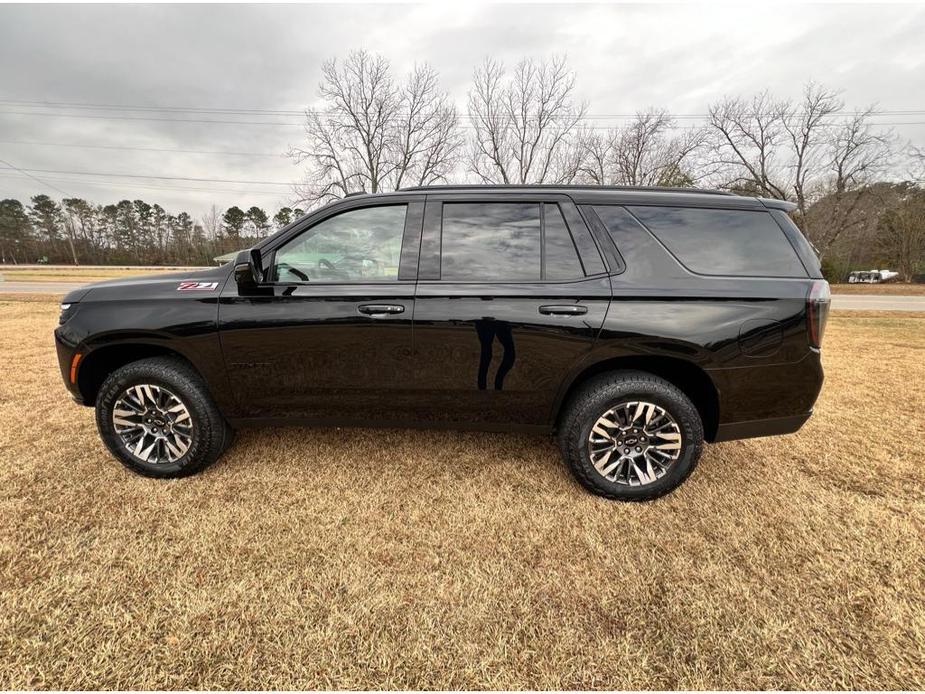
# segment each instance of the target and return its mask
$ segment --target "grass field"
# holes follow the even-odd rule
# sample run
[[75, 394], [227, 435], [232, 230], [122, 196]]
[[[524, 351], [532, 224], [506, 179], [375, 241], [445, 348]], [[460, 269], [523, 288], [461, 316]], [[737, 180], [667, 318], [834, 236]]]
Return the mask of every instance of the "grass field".
[[90, 282], [126, 276], [147, 274], [173, 271], [184, 268], [165, 267], [161, 268], [142, 267], [68, 266], [29, 266], [21, 267], [5, 265], [0, 267], [0, 273], [6, 281], [35, 281]]
[[894, 283], [880, 284], [870, 284], [856, 283], [854, 284], [842, 283], [831, 285], [831, 292], [837, 294], [857, 294], [880, 295], [925, 295], [925, 284]]
[[243, 431], [226, 457], [199, 477], [159, 482], [131, 475], [111, 459], [95, 435], [92, 410], [71, 404], [60, 381], [51, 336], [58, 312], [54, 300], [0, 298], [0, 347], [7, 356], [0, 396], [0, 688], [796, 688], [923, 688], [925, 680], [925, 316], [833, 314], [823, 350], [828, 379], [814, 416], [798, 435], [709, 446], [693, 476], [673, 495], [648, 504], [622, 505], [589, 496], [569, 477], [550, 439], [446, 432], [298, 429]]

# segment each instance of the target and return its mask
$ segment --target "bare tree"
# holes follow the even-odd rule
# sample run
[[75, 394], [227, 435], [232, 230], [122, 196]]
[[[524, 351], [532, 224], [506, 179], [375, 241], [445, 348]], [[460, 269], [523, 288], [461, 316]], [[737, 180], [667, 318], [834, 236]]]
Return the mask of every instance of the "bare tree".
[[463, 144], [456, 108], [445, 92], [440, 91], [437, 74], [431, 67], [424, 65], [415, 68], [400, 91], [400, 117], [396, 126], [395, 143], [395, 168], [392, 185], [397, 189], [405, 184], [426, 185], [447, 179], [457, 164]]
[[787, 105], [784, 110], [782, 121], [788, 136], [794, 160], [791, 168], [793, 194], [800, 216], [805, 218], [809, 199], [811, 195], [810, 187], [815, 183], [814, 178], [825, 164], [825, 151], [832, 140], [827, 133], [827, 124], [829, 117], [841, 110], [844, 106], [835, 93], [810, 82], [805, 86], [802, 101], [797, 106]]
[[469, 94], [468, 107], [474, 130], [468, 153], [468, 169], [483, 183], [571, 183], [581, 171], [580, 123], [586, 112], [586, 105], [574, 102], [575, 75], [568, 68], [565, 58], [557, 57], [547, 61], [522, 60], [508, 80], [503, 64], [488, 58], [475, 70], [473, 87]]
[[201, 223], [202, 228], [205, 233], [206, 238], [213, 241], [221, 236], [222, 222], [222, 212], [213, 204], [207, 213], [202, 216]]
[[781, 148], [786, 136], [785, 115], [789, 107], [786, 103], [775, 100], [768, 92], [762, 92], [748, 101], [739, 98], [727, 99], [710, 107], [708, 125], [713, 135], [714, 162], [720, 169], [724, 187], [752, 190], [761, 195], [777, 198], [788, 198], [788, 191], [783, 179], [787, 164], [781, 161]]
[[637, 114], [633, 121], [624, 127], [612, 129], [603, 135], [595, 135], [585, 138], [582, 171], [582, 178], [594, 184], [647, 186], [660, 185], [691, 185], [701, 174], [691, 158], [703, 147], [706, 132], [701, 128], [686, 128], [673, 135], [674, 121], [665, 110], [651, 110]]
[[[798, 102], [779, 100], [765, 91], [749, 100], [728, 99], [710, 107], [708, 127], [711, 135], [711, 161], [718, 171], [714, 178], [719, 186], [763, 196], [794, 201], [797, 205], [796, 219], [823, 256], [838, 237], [863, 221], [858, 216], [865, 191], [888, 166], [891, 156], [891, 132], [877, 132], [870, 121], [875, 112], [872, 108], [843, 117], [844, 103], [836, 93], [810, 82]], [[828, 212], [824, 218], [810, 214], [810, 208], [824, 198]]]
[[889, 208], [881, 217], [878, 225], [877, 248], [890, 262], [895, 263], [902, 280], [909, 283], [918, 266], [925, 260], [925, 190], [916, 185], [904, 184], [899, 205]]
[[874, 111], [869, 109], [853, 115], [831, 131], [823, 159], [822, 172], [816, 194], [813, 199], [817, 200], [824, 196], [832, 201], [832, 214], [822, 219], [813, 221], [808, 209], [802, 208], [798, 210], [805, 232], [816, 246], [822, 258], [840, 235], [865, 223], [864, 215], [859, 213], [868, 207], [863, 205], [867, 197], [874, 194], [871, 185], [888, 167], [892, 159], [892, 134], [876, 131], [869, 120]]
[[903, 148], [909, 161], [909, 178], [914, 181], [921, 183], [925, 183], [925, 148], [921, 148], [914, 146], [909, 141], [904, 148]]
[[404, 85], [395, 85], [387, 59], [361, 51], [351, 52], [342, 64], [330, 59], [322, 66], [323, 80], [319, 87], [322, 108], [306, 111], [305, 145], [289, 149], [289, 155], [299, 163], [308, 164], [305, 181], [296, 188], [298, 202], [316, 204], [358, 190], [374, 193], [395, 189], [407, 183], [424, 184], [444, 179], [454, 167], [461, 145], [456, 108], [445, 93], [440, 91], [436, 72], [426, 65], [415, 68]]

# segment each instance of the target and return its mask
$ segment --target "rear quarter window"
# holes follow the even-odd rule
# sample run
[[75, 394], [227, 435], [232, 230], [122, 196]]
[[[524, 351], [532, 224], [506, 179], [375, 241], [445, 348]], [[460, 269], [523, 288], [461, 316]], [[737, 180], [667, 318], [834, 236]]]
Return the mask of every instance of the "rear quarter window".
[[688, 269], [699, 274], [737, 276], [784, 277], [807, 277], [807, 272], [785, 234], [767, 211], [708, 209], [646, 206], [628, 206], [628, 210]]
[[815, 249], [796, 225], [787, 213], [781, 210], [771, 210], [771, 214], [778, 223], [796, 249], [811, 278], [823, 278], [820, 259]]

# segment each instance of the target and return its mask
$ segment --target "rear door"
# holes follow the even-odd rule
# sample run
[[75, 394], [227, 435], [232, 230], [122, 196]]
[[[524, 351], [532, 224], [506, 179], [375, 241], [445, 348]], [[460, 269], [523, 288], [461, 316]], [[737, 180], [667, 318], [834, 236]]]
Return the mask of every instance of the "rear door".
[[386, 200], [348, 202], [265, 253], [269, 284], [261, 296], [240, 296], [233, 280], [224, 289], [219, 312], [221, 342], [229, 375], [242, 416], [347, 421], [388, 422], [405, 418], [403, 403], [412, 400], [411, 367], [414, 278], [423, 212], [422, 197], [404, 199], [394, 196]]
[[593, 239], [572, 201], [565, 195], [465, 195], [449, 193], [427, 196], [415, 301], [414, 342], [415, 384], [428, 406], [420, 409], [418, 419], [442, 422], [536, 426], [548, 424], [557, 390], [571, 369], [591, 347], [604, 321], [611, 294], [606, 268]]

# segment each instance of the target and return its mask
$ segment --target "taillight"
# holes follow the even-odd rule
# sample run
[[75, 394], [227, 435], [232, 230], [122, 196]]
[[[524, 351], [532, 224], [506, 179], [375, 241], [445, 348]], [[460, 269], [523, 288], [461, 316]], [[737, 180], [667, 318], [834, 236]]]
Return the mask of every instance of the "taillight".
[[824, 280], [814, 280], [807, 297], [806, 315], [807, 319], [807, 329], [810, 345], [815, 348], [820, 348], [829, 311], [831, 297], [829, 283]]

